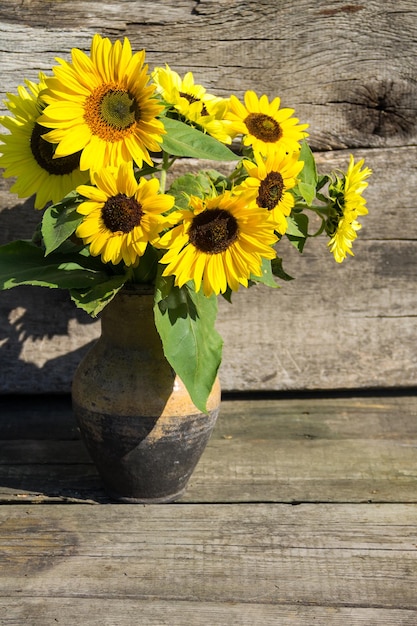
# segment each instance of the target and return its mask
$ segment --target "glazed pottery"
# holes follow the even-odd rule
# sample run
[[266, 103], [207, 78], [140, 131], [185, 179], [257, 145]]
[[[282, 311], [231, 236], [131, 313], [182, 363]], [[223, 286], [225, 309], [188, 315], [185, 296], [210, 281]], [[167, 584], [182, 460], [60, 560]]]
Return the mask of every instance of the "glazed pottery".
[[73, 408], [82, 437], [103, 481], [106, 491], [113, 500], [124, 502], [151, 503], [168, 502], [178, 499], [184, 492], [190, 477], [206, 446], [218, 415], [220, 403], [220, 384], [216, 380], [207, 404], [208, 414], [203, 413], [195, 407], [184, 385], [164, 357], [161, 341], [155, 326], [153, 314], [153, 294], [150, 290], [124, 289], [104, 309], [101, 320], [101, 336], [86, 355], [75, 372], [72, 389]]

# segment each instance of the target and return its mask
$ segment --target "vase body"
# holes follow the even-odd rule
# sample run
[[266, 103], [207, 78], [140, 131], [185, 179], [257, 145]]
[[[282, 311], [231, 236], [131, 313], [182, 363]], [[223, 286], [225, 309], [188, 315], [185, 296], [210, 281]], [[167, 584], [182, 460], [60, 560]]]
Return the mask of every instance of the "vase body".
[[209, 439], [218, 414], [220, 403], [220, 386], [217, 378], [207, 403], [208, 414], [201, 413], [193, 403], [183, 383], [175, 374], [164, 356], [161, 341], [155, 326], [153, 312], [153, 293], [126, 290], [119, 293], [104, 309], [101, 320], [101, 336], [81, 362], [75, 373], [72, 388], [73, 409], [85, 444], [98, 470], [108, 494], [116, 501], [145, 503], [170, 502], [180, 497]]

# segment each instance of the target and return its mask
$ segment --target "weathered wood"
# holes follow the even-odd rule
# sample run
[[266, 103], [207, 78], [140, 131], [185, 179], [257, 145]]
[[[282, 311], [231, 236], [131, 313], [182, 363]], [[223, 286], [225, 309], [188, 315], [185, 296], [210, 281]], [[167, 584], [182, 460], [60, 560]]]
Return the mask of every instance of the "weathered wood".
[[20, 626], [25, 623], [34, 626], [42, 626], [63, 622], [67, 624], [81, 623], [93, 626], [130, 626], [137, 624], [140, 616], [140, 623], [144, 626], [204, 626], [211, 624], [233, 626], [278, 626], [310, 626], [315, 623], [330, 626], [392, 626], [416, 626], [416, 611], [407, 609], [389, 609], [325, 606], [303, 606], [292, 604], [292, 598], [284, 605], [255, 604], [251, 602], [200, 602], [195, 599], [190, 601], [160, 600], [154, 598], [147, 600], [131, 598], [75, 598], [26, 598], [0, 598], [0, 611], [4, 611], [3, 626]]
[[[129, 35], [134, 49], [146, 48], [150, 68], [167, 62], [180, 73], [190, 70], [212, 92], [224, 96], [234, 92], [240, 97], [246, 89], [281, 96], [283, 105], [294, 107], [299, 118], [310, 123], [310, 144], [317, 150], [333, 150], [318, 156], [323, 167], [346, 166], [351, 149], [357, 158], [365, 157], [374, 172], [367, 193], [369, 213], [355, 245], [356, 256], [338, 267], [324, 250], [325, 240], [313, 242], [301, 258], [293, 249], [284, 268], [297, 279], [276, 292], [261, 287], [237, 294], [233, 307], [221, 300], [218, 328], [225, 341], [221, 379], [224, 390], [408, 387], [415, 385], [416, 357], [414, 346], [417, 339], [414, 254], [417, 231], [415, 187], [416, 169], [416, 114], [417, 12], [414, 0], [366, 1], [350, 5], [342, 0], [301, 0], [296, 3], [285, 0], [273, 6], [265, 0], [240, 3], [227, 0], [171, 0], [131, 2], [122, 0], [93, 3], [82, 0], [71, 2], [27, 0], [19, 3], [0, 2], [0, 64], [2, 68], [1, 99], [26, 78], [36, 80], [38, 70], [48, 71], [56, 56], [68, 58], [72, 46], [88, 50], [94, 31], [115, 38]], [[74, 370], [89, 343], [98, 336], [98, 324], [75, 309], [66, 293], [36, 289], [22, 289], [0, 294], [0, 393], [68, 392]], [[10, 181], [0, 184], [0, 243], [19, 237], [30, 237], [39, 216], [29, 201], [19, 201], [8, 192]]]
[[[370, 211], [355, 246], [356, 256], [339, 267], [326, 251], [326, 242], [321, 239], [309, 242], [307, 251], [301, 256], [288, 244], [280, 254], [286, 258], [285, 268], [297, 279], [276, 290], [258, 287], [242, 291], [235, 295], [231, 306], [221, 298], [219, 304], [218, 329], [224, 339], [224, 359], [220, 374], [224, 390], [271, 389], [318, 389], [399, 386], [415, 386], [416, 356], [414, 346], [417, 339], [414, 253], [417, 223], [414, 217], [417, 210], [416, 201], [407, 177], [416, 177], [417, 148], [368, 151], [368, 161], [374, 172], [374, 182], [368, 189]], [[2, 393], [69, 392], [74, 369], [91, 342], [99, 335], [99, 323], [75, 308], [66, 292], [27, 287], [0, 293], [0, 389]], [[26, 205], [17, 210], [20, 224], [24, 224], [29, 238], [39, 214]], [[336, 154], [320, 154], [319, 163], [331, 167], [347, 166], [348, 153], [343, 151]], [[0, 220], [6, 219], [2, 239], [19, 237], [12, 212], [2, 211]], [[404, 193], [393, 194], [390, 189], [394, 179], [404, 189]], [[389, 163], [392, 180], [386, 178], [386, 163]], [[408, 173], [404, 171], [405, 158], [410, 162]], [[385, 199], [378, 201], [381, 192]]]
[[[185, 497], [179, 503], [168, 505], [108, 505], [96, 474], [74, 430], [69, 397], [3, 398], [0, 422], [0, 624], [11, 625], [87, 624], [105, 626], [211, 624], [309, 626], [314, 623], [336, 626], [347, 624], [415, 626], [417, 613], [417, 498], [416, 486], [417, 449], [416, 396], [383, 396], [368, 397], [308, 398], [248, 401], [224, 400], [217, 426]], [[54, 506], [29, 506], [39, 502], [59, 503]]]
[[304, 121], [312, 122], [311, 137], [314, 147], [322, 149], [412, 144], [416, 136], [416, 89], [415, 82], [417, 31], [416, 8], [413, 0], [370, 0], [348, 5], [342, 0], [301, 0], [296, 3], [286, 0], [273, 5], [267, 0], [249, 0], [243, 4], [226, 0], [161, 0], [156, 3], [150, 0], [133, 3], [128, 0], [106, 1], [98, 3], [79, 0], [70, 3], [40, 0], [26, 0], [20, 3], [0, 2], [2, 90], [11, 91], [26, 77], [36, 81], [38, 70], [49, 71], [55, 56], [68, 57], [71, 47], [89, 50], [92, 35], [97, 31], [112, 38], [129, 36], [135, 49], [146, 48], [149, 67], [168, 63], [181, 74], [192, 68], [197, 79], [214, 92], [224, 96], [232, 92], [240, 96], [247, 89], [281, 96], [285, 106], [293, 106]]
[[[392, 502], [417, 503], [417, 449], [416, 398], [396, 397], [312, 399], [286, 400], [224, 401], [214, 433], [181, 501], [190, 503], [241, 502]], [[0, 423], [0, 503], [25, 502], [108, 502], [95, 469], [81, 443], [75, 438], [74, 425], [69, 402], [65, 407], [60, 398], [57, 410], [43, 414], [43, 402], [31, 404], [32, 418], [26, 431], [24, 411], [15, 411], [10, 407], [4, 411]]]
[[[76, 622], [86, 614], [86, 600], [90, 601], [88, 623], [127, 624], [140, 622], [147, 624], [192, 624], [306, 623], [315, 617], [325, 624], [340, 624], [343, 617], [353, 624], [411, 624], [416, 611], [417, 553], [415, 538], [417, 505], [302, 505], [297, 507], [281, 505], [219, 505], [215, 507], [193, 505], [84, 507], [80, 505], [45, 507], [10, 506], [0, 508], [0, 540], [2, 551], [0, 606], [7, 609], [5, 623], [13, 623], [30, 613], [30, 623], [68, 623], [68, 615]], [[247, 619], [239, 620], [244, 611]]]

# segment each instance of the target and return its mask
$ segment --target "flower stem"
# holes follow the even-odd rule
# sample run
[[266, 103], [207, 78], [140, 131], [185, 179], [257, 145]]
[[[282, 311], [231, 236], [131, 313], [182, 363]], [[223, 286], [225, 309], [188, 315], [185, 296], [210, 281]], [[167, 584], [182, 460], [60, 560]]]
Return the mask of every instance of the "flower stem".
[[309, 237], [316, 237], [320, 235], [321, 235], [324, 230], [325, 226], [325, 221], [326, 220], [322, 219], [322, 222], [319, 228], [315, 233], [311, 234], [309, 234]]
[[163, 166], [161, 170], [160, 177], [160, 188], [159, 186], [160, 193], [164, 193], [165, 192], [166, 184], [167, 173], [167, 169], [168, 168], [164, 167], [166, 161], [165, 160], [166, 153], [164, 153]]
[[176, 157], [170, 158], [168, 153], [164, 151], [163, 154], [163, 158], [161, 170], [160, 175], [160, 193], [165, 193], [167, 176], [167, 172], [175, 161]]

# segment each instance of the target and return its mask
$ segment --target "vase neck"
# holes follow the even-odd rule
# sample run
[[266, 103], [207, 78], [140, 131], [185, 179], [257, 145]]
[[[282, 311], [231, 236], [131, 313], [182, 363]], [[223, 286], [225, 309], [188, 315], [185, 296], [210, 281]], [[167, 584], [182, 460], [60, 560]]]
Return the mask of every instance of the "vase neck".
[[153, 309], [154, 297], [152, 293], [137, 293], [123, 290], [111, 301], [103, 311], [101, 320], [102, 336], [105, 340], [121, 347], [136, 349], [149, 349], [162, 351], [162, 346], [160, 338], [155, 326]]

